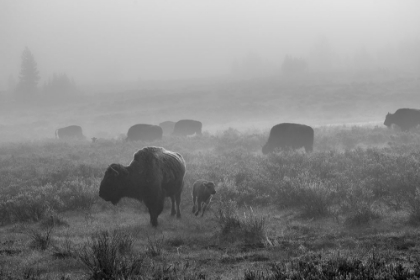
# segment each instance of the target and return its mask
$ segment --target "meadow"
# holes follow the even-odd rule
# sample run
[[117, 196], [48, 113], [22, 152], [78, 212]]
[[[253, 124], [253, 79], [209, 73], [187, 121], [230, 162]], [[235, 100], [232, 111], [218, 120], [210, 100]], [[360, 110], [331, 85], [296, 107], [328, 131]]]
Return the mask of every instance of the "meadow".
[[[265, 156], [260, 151], [268, 136], [268, 131], [239, 131], [232, 128], [213, 133], [205, 132], [203, 136], [186, 138], [168, 137], [151, 143], [127, 142], [116, 139], [99, 139], [95, 144], [88, 141], [71, 142], [48, 139], [17, 143], [3, 143], [0, 148], [0, 278], [7, 279], [307, 279], [418, 279], [420, 275], [420, 230], [420, 129], [404, 132], [379, 126], [320, 126], [315, 128], [314, 152], [306, 155], [303, 150], [281, 151]], [[147, 145], [160, 146], [182, 154], [187, 164], [187, 170], [181, 202], [182, 219], [170, 218], [170, 202], [168, 198], [157, 228], [151, 227], [146, 207], [138, 201], [125, 199], [115, 206], [100, 199], [98, 195], [99, 184], [108, 165], [115, 162], [128, 165], [135, 151]], [[192, 215], [191, 187], [194, 181], [201, 178], [214, 181], [218, 188], [209, 209], [202, 218]]]

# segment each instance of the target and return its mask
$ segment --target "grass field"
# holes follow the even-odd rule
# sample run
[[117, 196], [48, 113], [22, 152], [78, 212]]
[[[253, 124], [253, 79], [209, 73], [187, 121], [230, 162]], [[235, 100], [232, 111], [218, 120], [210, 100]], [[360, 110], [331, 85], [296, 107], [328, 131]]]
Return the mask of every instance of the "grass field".
[[[302, 151], [285, 151], [265, 156], [260, 153], [267, 136], [267, 132], [226, 130], [211, 134], [206, 132], [202, 137], [176, 138], [169, 137], [151, 144], [181, 153], [187, 162], [186, 186], [182, 195], [182, 219], [171, 218], [169, 199], [156, 229], [150, 226], [148, 213], [144, 205], [128, 198], [115, 207], [98, 197], [99, 184], [107, 166], [113, 162], [129, 164], [135, 151], [149, 144], [100, 139], [97, 143], [50, 140], [1, 144], [0, 152], [0, 278], [5, 279], [312, 279], [349, 277], [353, 279], [365, 279], [370, 276], [379, 279], [404, 279], [420, 277], [419, 257], [420, 189], [420, 129], [405, 133], [381, 127], [331, 126], [316, 127], [314, 153], [306, 154]], [[211, 180], [218, 186], [210, 209], [202, 218], [192, 215], [191, 185], [194, 181], [201, 178]]]

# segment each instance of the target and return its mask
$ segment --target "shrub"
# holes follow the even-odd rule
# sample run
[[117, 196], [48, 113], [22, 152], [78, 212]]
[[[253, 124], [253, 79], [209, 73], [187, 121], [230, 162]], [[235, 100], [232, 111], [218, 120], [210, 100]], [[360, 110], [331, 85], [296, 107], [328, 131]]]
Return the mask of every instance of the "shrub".
[[216, 217], [216, 221], [218, 222], [222, 236], [226, 236], [230, 234], [240, 228], [241, 225], [239, 217], [237, 211], [237, 205], [235, 201], [231, 200], [223, 202], [219, 202], [219, 206], [215, 215]]
[[47, 227], [44, 232], [40, 232], [36, 230], [31, 230], [30, 232], [31, 244], [30, 246], [37, 249], [44, 250], [48, 248], [52, 241], [52, 236], [53, 227]]
[[34, 221], [38, 221], [43, 218], [49, 208], [47, 203], [45, 203], [45, 195], [35, 190], [31, 191], [33, 192], [21, 193], [16, 196], [10, 198], [0, 204], [1, 219], [1, 223], [20, 222]]
[[135, 257], [131, 254], [127, 254], [132, 250], [132, 237], [119, 231], [115, 231], [111, 234], [107, 231], [103, 231], [93, 235], [91, 241], [83, 247], [78, 255], [79, 260], [83, 263], [88, 270], [90, 279], [129, 279], [134, 276], [140, 275], [144, 267], [144, 258]]
[[236, 202], [232, 201], [227, 201], [219, 203], [219, 208], [215, 215], [220, 228], [220, 236], [221, 240], [234, 241], [240, 241], [244, 246], [249, 247], [262, 246], [264, 245], [265, 235], [266, 221], [264, 217], [260, 217], [256, 215], [251, 206], [244, 212], [243, 217], [240, 217], [238, 213], [238, 208]]

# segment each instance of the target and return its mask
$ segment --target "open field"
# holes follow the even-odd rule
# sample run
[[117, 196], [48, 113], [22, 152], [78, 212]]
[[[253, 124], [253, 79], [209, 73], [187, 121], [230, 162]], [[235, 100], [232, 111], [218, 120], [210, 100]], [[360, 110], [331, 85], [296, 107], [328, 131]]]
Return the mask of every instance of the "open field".
[[[150, 144], [182, 153], [187, 163], [186, 185], [182, 197], [182, 219], [170, 218], [169, 199], [156, 229], [150, 226], [148, 212], [140, 202], [126, 199], [115, 207], [98, 198], [99, 183], [107, 166], [112, 162], [128, 164], [134, 152], [147, 144], [141, 142], [129, 143], [118, 140], [101, 140], [95, 143], [46, 140], [23, 143], [1, 144], [0, 151], [0, 274], [5, 279], [274, 279], [304, 279], [349, 275], [360, 278], [369, 275], [402, 279], [420, 277], [419, 258], [420, 188], [420, 129], [406, 133], [380, 127], [339, 127], [316, 127], [314, 153], [306, 154], [301, 151], [276, 153], [269, 156], [262, 156], [261, 149], [267, 138], [266, 133], [230, 129], [213, 134], [205, 133], [202, 137], [168, 138]], [[198, 178], [213, 180], [217, 185], [217, 192], [209, 210], [203, 218], [192, 216], [191, 184]]]
[[241, 131], [268, 132], [273, 125], [283, 122], [302, 123], [313, 126], [364, 124], [381, 126], [388, 112], [394, 113], [397, 108], [418, 108], [420, 103], [420, 78], [400, 76], [394, 73], [387, 76], [369, 73], [356, 75], [351, 73], [319, 76], [309, 74], [295, 79], [279, 78], [244, 81], [240, 80], [218, 80], [187, 82], [143, 83], [131, 90], [108, 90], [91, 95], [75, 96], [35, 96], [33, 100], [20, 101], [13, 100], [13, 96], [0, 96], [0, 143], [52, 139], [57, 128], [73, 125], [80, 125], [87, 138], [117, 139], [126, 134], [129, 127], [138, 123], [158, 124], [166, 120], [194, 119], [202, 122], [204, 131], [215, 133], [232, 127]]

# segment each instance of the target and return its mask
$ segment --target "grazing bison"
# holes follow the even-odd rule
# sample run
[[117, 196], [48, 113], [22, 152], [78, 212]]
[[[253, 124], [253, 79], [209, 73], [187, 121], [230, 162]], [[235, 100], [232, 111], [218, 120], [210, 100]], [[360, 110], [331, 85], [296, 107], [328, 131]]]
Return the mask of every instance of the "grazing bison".
[[398, 109], [394, 114], [387, 113], [384, 124], [385, 126], [390, 127], [394, 124], [401, 128], [401, 130], [406, 131], [410, 129], [415, 127], [420, 124], [420, 110], [415, 109], [401, 108], [402, 109]]
[[274, 151], [275, 148], [290, 149], [288, 148], [296, 149], [304, 147], [306, 152], [310, 152], [313, 150], [314, 134], [314, 130], [309, 126], [300, 124], [288, 123], [282, 123], [272, 127], [267, 143], [263, 146], [262, 150], [263, 154], [266, 154]]
[[177, 122], [176, 121], [173, 132], [172, 134], [178, 136], [185, 136], [197, 134], [195, 135], [201, 135], [202, 133], [202, 124], [200, 121], [190, 120], [181, 120]]
[[175, 123], [175, 122], [170, 121], [166, 121], [161, 123], [158, 125], [162, 128], [164, 136], [165, 135], [171, 135], [174, 129]]
[[216, 192], [214, 183], [206, 180], [201, 179], [196, 181], [193, 185], [193, 200], [194, 206], [193, 204], [192, 212], [197, 216], [201, 210], [202, 208], [202, 213], [201, 217], [203, 216], [206, 209], [206, 208], [210, 202], [212, 197]]
[[129, 141], [152, 141], [160, 139], [162, 139], [163, 131], [161, 127], [156, 125], [144, 124], [138, 124], [131, 126], [128, 131], [126, 140]]
[[75, 125], [71, 125], [66, 127], [57, 129], [55, 132], [56, 138], [63, 139], [84, 139], [85, 137], [82, 132], [82, 128], [79, 126]]
[[148, 209], [150, 216], [150, 221], [153, 226], [157, 226], [157, 220], [158, 216], [163, 210], [165, 197], [170, 197], [172, 202], [171, 215], [181, 218], [180, 207], [180, 200], [183, 187], [186, 168], [185, 162], [182, 156], [178, 153], [172, 152], [160, 147], [146, 147], [134, 153], [134, 158], [128, 166], [113, 163], [107, 169], [100, 185], [99, 196], [115, 205], [124, 197], [128, 197], [143, 201]]

